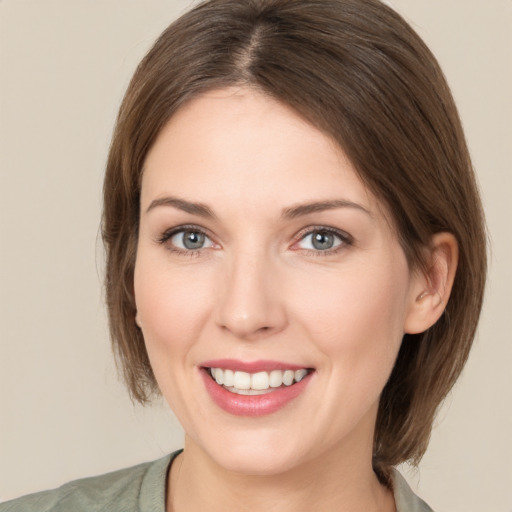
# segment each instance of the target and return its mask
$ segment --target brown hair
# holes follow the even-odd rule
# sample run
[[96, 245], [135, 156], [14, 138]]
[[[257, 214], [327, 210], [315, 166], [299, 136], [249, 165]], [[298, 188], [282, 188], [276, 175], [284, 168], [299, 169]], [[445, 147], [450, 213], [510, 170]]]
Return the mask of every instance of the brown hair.
[[442, 318], [424, 334], [405, 335], [393, 372], [381, 396], [374, 443], [374, 468], [382, 481], [388, 480], [390, 467], [409, 459], [416, 463], [426, 450], [436, 410], [461, 372], [472, 343], [482, 303], [486, 269], [485, 229], [481, 205], [462, 128], [448, 85], [432, 53], [399, 15], [377, 0], [212, 0], [203, 2], [168, 27], [138, 67], [121, 106], [108, 161], [104, 186], [103, 235], [107, 253], [106, 292], [113, 344], [132, 398], [145, 403], [157, 389], [140, 330], [136, 327], [133, 282], [139, 214], [139, 197], [142, 168], [147, 154], [163, 126], [182, 104], [204, 91], [232, 85], [251, 86], [291, 106], [306, 119], [335, 139], [351, 160], [361, 178], [390, 211], [411, 269], [425, 266], [422, 256], [434, 233], [445, 231], [453, 233], [459, 245], [459, 262], [451, 297]]

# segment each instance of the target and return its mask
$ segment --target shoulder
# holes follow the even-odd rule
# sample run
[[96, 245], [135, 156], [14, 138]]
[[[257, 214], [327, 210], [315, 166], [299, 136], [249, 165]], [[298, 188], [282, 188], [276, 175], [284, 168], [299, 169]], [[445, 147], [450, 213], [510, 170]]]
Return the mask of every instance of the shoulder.
[[395, 468], [393, 471], [393, 489], [397, 512], [433, 512], [429, 505], [428, 505], [415, 494], [410, 487], [403, 476]]
[[138, 512], [143, 510], [149, 512], [164, 512], [166, 477], [168, 468], [177, 452], [161, 459], [98, 476], [78, 480], [70, 482], [57, 489], [35, 493], [7, 502], [0, 504], [0, 512], [108, 512]]

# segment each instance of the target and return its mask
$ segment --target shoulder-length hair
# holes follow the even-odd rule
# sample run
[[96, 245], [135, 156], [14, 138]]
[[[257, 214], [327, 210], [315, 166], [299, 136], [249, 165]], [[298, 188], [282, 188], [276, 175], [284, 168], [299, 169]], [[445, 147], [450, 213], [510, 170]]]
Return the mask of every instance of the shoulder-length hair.
[[425, 268], [424, 250], [436, 232], [451, 232], [459, 244], [459, 262], [451, 296], [442, 319], [424, 333], [404, 336], [396, 364], [381, 396], [374, 441], [373, 467], [383, 482], [388, 479], [391, 466], [407, 460], [417, 462], [426, 450], [436, 410], [459, 376], [472, 344], [482, 303], [486, 270], [486, 236], [481, 204], [461, 124], [451, 93], [436, 59], [412, 28], [394, 11], [377, 0], [209, 0], [195, 7], [167, 28], [137, 68], [121, 105], [108, 160], [104, 185], [103, 237], [106, 249], [106, 293], [112, 342], [131, 396], [144, 404], [157, 389], [141, 332], [136, 326], [133, 281], [137, 242], [141, 175], [145, 158], [162, 128], [181, 105], [207, 90], [236, 85], [252, 87], [292, 107], [309, 122], [333, 138], [346, 153], [363, 182], [390, 211], [410, 268]]

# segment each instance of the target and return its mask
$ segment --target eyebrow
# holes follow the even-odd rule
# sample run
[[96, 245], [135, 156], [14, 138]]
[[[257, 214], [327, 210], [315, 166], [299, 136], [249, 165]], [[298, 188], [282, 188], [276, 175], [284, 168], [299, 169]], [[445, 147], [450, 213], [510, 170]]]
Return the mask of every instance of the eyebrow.
[[147, 209], [146, 213], [160, 206], [170, 206], [190, 214], [212, 219], [216, 217], [212, 210], [206, 205], [202, 203], [191, 202], [174, 197], [166, 197], [153, 200]]
[[307, 203], [284, 209], [282, 213], [282, 218], [290, 220], [302, 216], [323, 211], [341, 208], [353, 208], [361, 211], [367, 214], [371, 217], [374, 215], [367, 209], [361, 205], [348, 200], [341, 199], [339, 200], [330, 200]]
[[[282, 211], [281, 217], [286, 220], [291, 220], [303, 216], [323, 211], [341, 208], [353, 208], [361, 211], [373, 217], [372, 213], [360, 204], [347, 200], [339, 199], [333, 200], [319, 201], [301, 204], [287, 208]], [[165, 197], [153, 200], [147, 209], [146, 213], [160, 206], [170, 206], [190, 214], [212, 219], [216, 218], [215, 214], [207, 205], [200, 203], [192, 202], [174, 197]]]

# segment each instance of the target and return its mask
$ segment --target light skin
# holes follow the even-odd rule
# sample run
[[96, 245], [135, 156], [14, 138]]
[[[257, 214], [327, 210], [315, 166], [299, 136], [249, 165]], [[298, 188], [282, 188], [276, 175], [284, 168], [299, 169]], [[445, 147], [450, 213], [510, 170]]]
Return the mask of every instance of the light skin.
[[[422, 332], [440, 318], [449, 295], [457, 261], [457, 245], [451, 234], [436, 234], [428, 251], [429, 274], [410, 269], [386, 210], [361, 182], [348, 159], [334, 142], [285, 105], [245, 87], [210, 91], [183, 106], [162, 130], [146, 158], [142, 183], [140, 228], [134, 282], [138, 319], [158, 385], [186, 432], [185, 450], [171, 467], [167, 508], [178, 512], [206, 510], [283, 511], [394, 511], [392, 492], [380, 485], [371, 467], [372, 444], [379, 397], [391, 371], [404, 333]], [[225, 358], [245, 361], [276, 360], [314, 370], [303, 392], [276, 412], [256, 417], [238, 416], [221, 409], [207, 393], [199, 370], [203, 361]]]

